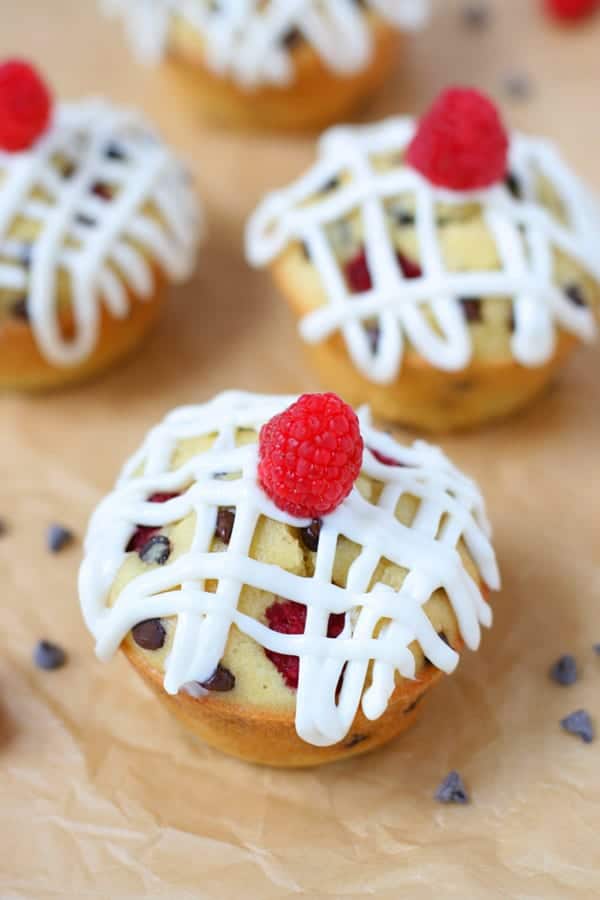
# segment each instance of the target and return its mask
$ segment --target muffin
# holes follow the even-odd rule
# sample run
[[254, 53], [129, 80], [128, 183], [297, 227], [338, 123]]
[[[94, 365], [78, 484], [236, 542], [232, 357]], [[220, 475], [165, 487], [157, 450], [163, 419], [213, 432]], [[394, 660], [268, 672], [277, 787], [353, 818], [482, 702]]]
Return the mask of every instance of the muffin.
[[475, 484], [455, 469], [439, 450], [420, 441], [407, 448], [373, 427], [366, 407], [357, 414], [334, 394], [305, 395], [299, 399], [228, 392], [205, 404], [177, 409], [156, 427], [126, 466], [114, 492], [101, 503], [91, 520], [79, 579], [82, 610], [102, 661], [120, 649], [160, 701], [196, 735], [214, 747], [245, 760], [276, 766], [309, 766], [359, 755], [382, 745], [414, 723], [429, 688], [456, 667], [463, 647], [478, 648], [481, 627], [492, 624], [488, 595], [500, 585], [483, 502]]
[[94, 375], [130, 353], [143, 339], [161, 312], [168, 282], [183, 280], [191, 274], [199, 233], [199, 210], [186, 171], [140, 116], [98, 99], [54, 105], [48, 90], [37, 73], [26, 62], [10, 61], [0, 65], [0, 388], [43, 389], [64, 385]]
[[332, 129], [321, 138], [317, 164], [294, 184], [265, 198], [247, 226], [247, 255], [251, 265], [267, 266], [300, 321], [300, 332], [327, 387], [340, 391], [353, 403], [368, 402], [380, 417], [433, 431], [470, 426], [506, 415], [526, 405], [550, 382], [580, 341], [593, 340], [600, 301], [600, 256], [597, 249], [600, 215], [591, 195], [547, 141], [507, 133], [493, 104], [477, 91], [457, 88], [446, 91], [419, 123], [410, 118], [394, 118], [372, 126]]
[[130, 40], [141, 59], [150, 63], [167, 61], [173, 89], [215, 121], [235, 126], [298, 130], [322, 127], [348, 114], [383, 83], [397, 63], [405, 31], [419, 29], [427, 20], [429, 0], [294, 0], [218, 0], [155, 0], [151, 3], [129, 0], [103, 0], [104, 10], [124, 18]]

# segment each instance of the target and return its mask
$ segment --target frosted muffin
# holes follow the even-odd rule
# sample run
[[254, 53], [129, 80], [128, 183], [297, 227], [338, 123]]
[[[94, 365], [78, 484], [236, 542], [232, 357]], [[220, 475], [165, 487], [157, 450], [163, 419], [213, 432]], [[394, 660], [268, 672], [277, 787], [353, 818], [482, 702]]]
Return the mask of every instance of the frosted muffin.
[[320, 141], [318, 162], [296, 183], [267, 197], [247, 224], [247, 256], [252, 265], [267, 266], [300, 321], [300, 332], [327, 387], [341, 391], [352, 403], [369, 402], [376, 413], [388, 419], [433, 430], [475, 425], [523, 407], [548, 384], [580, 341], [593, 340], [600, 303], [600, 258], [597, 251], [600, 216], [588, 189], [574, 175], [550, 143], [506, 132], [491, 101], [474, 91], [453, 88], [441, 96], [421, 122], [399, 117], [368, 127], [331, 129]]
[[90, 524], [80, 576], [81, 607], [101, 659], [107, 659], [119, 648], [167, 708], [210, 745], [244, 759], [276, 766], [309, 766], [352, 756], [379, 747], [410, 726], [421, 712], [424, 693], [457, 665], [462, 647], [478, 648], [481, 626], [492, 624], [488, 594], [500, 584], [482, 499], [475, 485], [457, 471], [440, 451], [421, 442], [406, 448], [372, 426], [366, 409], [358, 417], [335, 395], [307, 395], [298, 399], [226, 392], [205, 405], [177, 409], [155, 428], [125, 468], [114, 492], [101, 503]]
[[43, 389], [78, 381], [101, 371], [131, 352], [141, 342], [161, 312], [168, 282], [186, 279], [192, 272], [199, 233], [199, 210], [187, 172], [139, 115], [98, 100], [54, 104], [46, 87], [31, 66], [15, 60], [0, 65], [0, 388]]
[[321, 126], [344, 117], [383, 82], [397, 63], [405, 32], [422, 27], [428, 16], [429, 0], [288, 0], [176, 0], [103, 0], [104, 10], [124, 18], [131, 43], [142, 59], [153, 64], [164, 60], [171, 76], [172, 88], [210, 117], [225, 124], [295, 130]]

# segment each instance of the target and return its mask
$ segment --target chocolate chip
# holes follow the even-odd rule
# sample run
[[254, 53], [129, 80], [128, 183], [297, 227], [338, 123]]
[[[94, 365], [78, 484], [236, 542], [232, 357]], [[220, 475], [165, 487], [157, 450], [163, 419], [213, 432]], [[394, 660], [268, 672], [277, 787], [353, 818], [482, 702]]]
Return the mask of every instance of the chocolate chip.
[[590, 716], [587, 711], [580, 709], [568, 715], [560, 721], [561, 727], [568, 733], [579, 737], [586, 743], [591, 743], [595, 738], [594, 727]]
[[139, 552], [140, 559], [147, 564], [153, 564], [164, 565], [167, 561], [171, 553], [171, 544], [169, 538], [163, 535], [154, 535], [146, 543]]
[[301, 241], [301, 249], [304, 257], [306, 261], [310, 261], [311, 257], [310, 251], [306, 242], [305, 241]]
[[549, 672], [550, 678], [560, 685], [565, 686], [571, 685], [577, 681], [578, 675], [577, 667], [575, 658], [571, 655], [562, 655], [552, 666]]
[[303, 34], [296, 26], [289, 29], [281, 36], [281, 44], [291, 51], [293, 49], [303, 42]]
[[106, 145], [104, 153], [107, 158], [120, 161], [126, 159], [126, 155], [124, 149], [119, 145], [115, 142], [111, 142]]
[[508, 318], [507, 322], [507, 326], [510, 333], [514, 333], [516, 328], [516, 319], [515, 315], [514, 308], [511, 308]]
[[600, 643], [595, 643], [597, 644], [594, 644], [592, 649], [595, 654], [600, 656]]
[[354, 734], [356, 735], [351, 735], [349, 739], [345, 742], [344, 747], [349, 749], [367, 740], [368, 736], [361, 734]]
[[57, 553], [70, 543], [71, 543], [74, 537], [73, 533], [65, 527], [59, 524], [52, 524], [48, 527], [46, 537], [48, 550], [52, 553]]
[[29, 322], [28, 297], [25, 295], [13, 302], [10, 312], [13, 317], [25, 322]]
[[166, 632], [161, 620], [157, 618], [153, 618], [140, 622], [132, 628], [132, 635], [135, 642], [143, 649], [154, 651], [162, 648], [165, 642], [166, 636]]
[[319, 519], [314, 519], [310, 525], [301, 529], [300, 534], [302, 542], [307, 549], [312, 552], [316, 552], [318, 549], [320, 533], [322, 525], [322, 521]]
[[381, 330], [379, 325], [375, 323], [376, 324], [370, 324], [365, 327], [365, 332], [369, 341], [371, 351], [374, 355], [377, 351], [379, 346], [381, 335]]
[[45, 640], [40, 640], [36, 646], [34, 651], [33, 658], [35, 665], [39, 668], [46, 670], [53, 670], [62, 667], [66, 661], [66, 654], [64, 650], [57, 645]]
[[218, 512], [215, 530], [215, 536], [221, 539], [224, 544], [229, 544], [235, 520], [235, 511], [232, 509], [221, 508]]
[[77, 223], [88, 227], [92, 227], [96, 225], [96, 219], [93, 218], [84, 214], [76, 214], [76, 221]]
[[529, 76], [525, 73], [510, 73], [504, 78], [503, 83], [504, 90], [510, 99], [518, 101], [528, 100], [532, 93], [532, 82]]
[[460, 298], [463, 314], [467, 322], [472, 323], [477, 323], [481, 322], [483, 318], [482, 311], [482, 302], [480, 298]]
[[568, 284], [564, 289], [564, 293], [574, 305], [581, 308], [585, 308], [588, 305], [582, 289], [577, 283]]
[[400, 206], [396, 207], [393, 207], [391, 211], [394, 223], [399, 227], [410, 227], [415, 225], [415, 217], [414, 213]]
[[464, 5], [461, 10], [461, 18], [465, 26], [474, 30], [481, 30], [485, 28], [489, 25], [491, 17], [491, 12], [489, 6], [486, 2], [469, 2]]
[[435, 794], [435, 798], [438, 802], [448, 804], [468, 804], [470, 799], [462, 779], [459, 773], [455, 771], [451, 771], [439, 786]]
[[522, 199], [523, 194], [520, 179], [512, 172], [508, 172], [504, 181], [506, 187], [515, 199]]
[[200, 683], [203, 688], [209, 691], [218, 692], [227, 692], [233, 690], [235, 686], [235, 677], [229, 669], [219, 664], [211, 677], [207, 681]]
[[339, 187], [340, 183], [340, 179], [335, 175], [322, 185], [320, 192], [324, 193], [332, 191]]
[[446, 645], [450, 647], [452, 646], [449, 639], [444, 631], [439, 631], [438, 636]]

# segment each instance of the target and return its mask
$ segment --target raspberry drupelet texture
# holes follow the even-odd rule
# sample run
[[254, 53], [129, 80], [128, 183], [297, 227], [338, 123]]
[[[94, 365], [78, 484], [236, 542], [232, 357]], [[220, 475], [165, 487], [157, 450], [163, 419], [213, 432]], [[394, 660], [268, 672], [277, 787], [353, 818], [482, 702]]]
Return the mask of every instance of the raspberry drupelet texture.
[[286, 410], [265, 424], [260, 432], [258, 477], [262, 487], [278, 508], [296, 517], [314, 519], [333, 512], [349, 494], [360, 472], [363, 452], [363, 443], [358, 420], [354, 411], [334, 393], [303, 395]]
[[[306, 619], [306, 607], [294, 601], [282, 600], [274, 603], [267, 609], [265, 614], [270, 629], [282, 634], [304, 634]], [[298, 686], [299, 672], [299, 657], [279, 653], [265, 649], [265, 653], [281, 675], [288, 687], [295, 690]], [[328, 623], [327, 638], [337, 638], [343, 630], [345, 621], [345, 614], [330, 614]]]
[[578, 22], [592, 15], [600, 10], [600, 0], [544, 0], [544, 6], [549, 15], [556, 19], [566, 22]]
[[480, 190], [502, 181], [506, 177], [509, 140], [497, 108], [485, 95], [473, 89], [454, 87], [443, 92], [420, 121], [415, 135], [407, 150], [406, 161], [434, 185], [458, 191]]
[[23, 60], [11, 59], [0, 64], [0, 148], [10, 152], [19, 152], [28, 149], [47, 129], [50, 123], [52, 108], [52, 99], [49, 90], [33, 66]]

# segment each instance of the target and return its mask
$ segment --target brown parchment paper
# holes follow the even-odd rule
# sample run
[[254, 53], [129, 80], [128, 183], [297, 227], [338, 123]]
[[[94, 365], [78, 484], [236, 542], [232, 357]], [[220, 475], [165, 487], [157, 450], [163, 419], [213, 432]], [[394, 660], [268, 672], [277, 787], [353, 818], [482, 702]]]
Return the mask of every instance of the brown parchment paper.
[[[43, 549], [46, 524], [63, 521], [82, 537], [89, 514], [147, 430], [173, 405], [199, 401], [226, 387], [288, 392], [318, 387], [302, 356], [291, 317], [264, 275], [247, 270], [241, 254], [242, 222], [266, 189], [286, 182], [314, 158], [312, 140], [231, 135], [202, 129], [194, 111], [179, 105], [167, 77], [135, 66], [116, 27], [100, 20], [91, 0], [0, 0], [0, 51], [38, 59], [64, 97], [99, 91], [147, 109], [191, 162], [206, 204], [210, 233], [195, 282], [176, 293], [160, 329], [134, 360], [96, 383], [47, 397], [0, 396], [0, 513], [11, 529], [0, 543], [0, 898], [220, 898], [232, 900], [304, 897], [449, 898], [592, 898], [600, 895], [600, 741], [589, 746], [560, 732], [558, 719], [578, 707], [588, 707], [600, 728], [600, 661], [590, 648], [600, 637], [599, 446], [600, 348], [582, 349], [563, 381], [528, 414], [480, 433], [446, 438], [443, 447], [483, 484], [495, 528], [505, 587], [496, 601], [496, 622], [477, 655], [466, 654], [456, 675], [435, 690], [415, 731], [373, 756], [318, 771], [291, 773], [257, 769], [221, 756], [189, 740], [158, 706], [120, 657], [105, 667], [96, 661], [77, 606], [76, 581], [80, 543], [52, 558]], [[413, 42], [395, 79], [367, 112], [372, 118], [399, 110], [419, 110], [446, 81], [476, 82], [503, 99], [502, 79], [516, 72], [531, 75], [532, 99], [506, 105], [513, 124], [558, 138], [571, 161], [600, 189], [598, 90], [600, 75], [600, 21], [566, 32], [544, 22], [537, 2], [497, 0], [489, 30], [472, 34], [458, 24], [459, 2], [438, 1], [435, 24]], [[436, 785], [451, 767], [461, 770], [473, 795], [470, 807], [442, 807], [431, 801]], [[55, 673], [38, 672], [31, 663], [32, 645], [43, 635], [66, 646], [70, 664]], [[577, 653], [583, 678], [571, 688], [558, 688], [547, 679], [547, 667], [562, 652]]]

